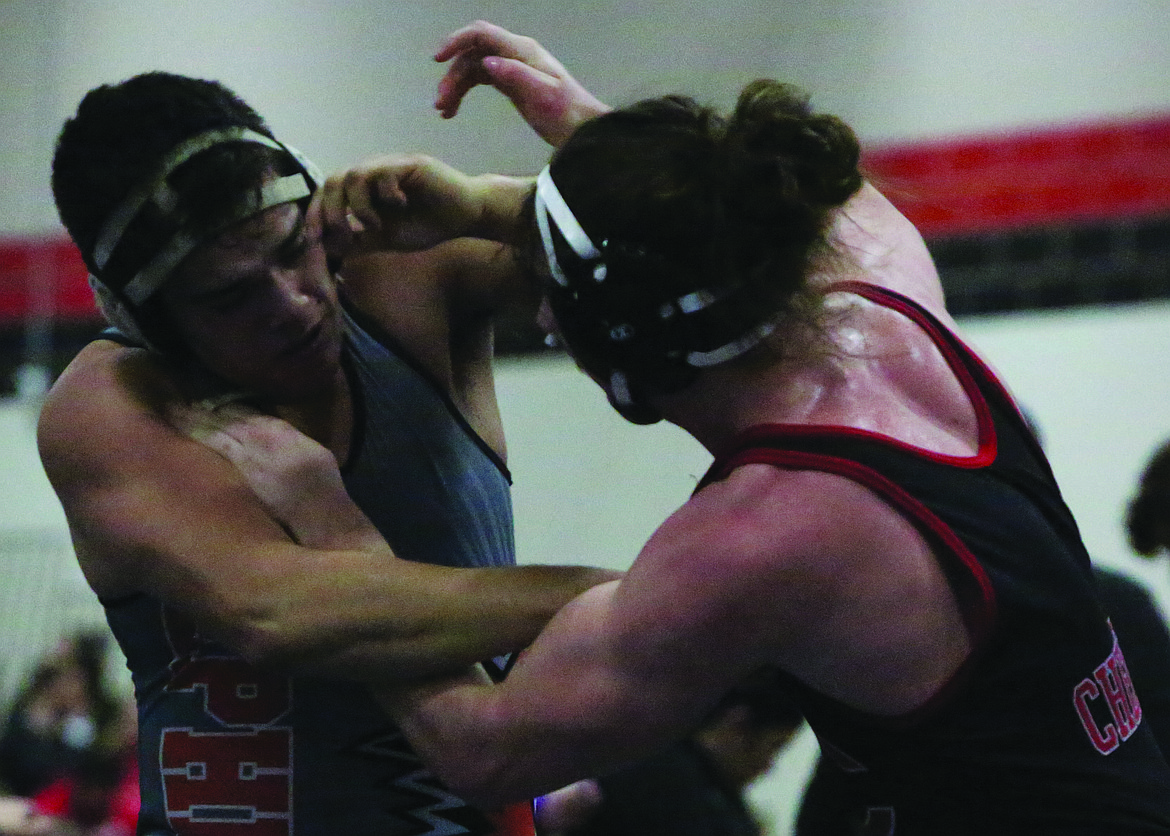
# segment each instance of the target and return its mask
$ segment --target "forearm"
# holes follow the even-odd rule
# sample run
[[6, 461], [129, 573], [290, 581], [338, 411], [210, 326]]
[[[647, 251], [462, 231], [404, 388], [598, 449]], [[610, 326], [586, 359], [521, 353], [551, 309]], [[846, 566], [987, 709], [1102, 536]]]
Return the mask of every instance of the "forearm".
[[584, 567], [506, 567], [486, 569], [453, 569], [401, 561], [386, 553], [372, 565], [342, 554], [335, 561], [325, 554], [313, 561], [320, 569], [290, 581], [268, 596], [264, 606], [252, 610], [240, 638], [249, 655], [259, 662], [302, 674], [365, 681], [398, 681], [449, 673], [486, 659], [525, 648], [563, 605], [581, 592], [614, 576], [611, 572]]
[[[514, 567], [459, 569], [400, 559], [347, 493], [332, 454], [285, 422], [267, 415], [227, 410], [176, 415], [188, 432], [222, 454], [238, 471], [221, 474], [218, 498], [203, 494], [207, 519], [231, 507], [236, 511], [223, 517], [240, 527], [238, 540], [212, 526], [198, 553], [178, 553], [170, 535], [153, 542], [158, 559], [140, 561], [155, 578], [149, 588], [167, 590], [163, 598], [186, 608], [193, 617], [215, 628], [217, 637], [254, 662], [305, 674], [369, 681], [406, 679], [450, 671], [527, 646], [561, 607], [587, 589], [614, 576], [613, 572], [577, 567]], [[129, 484], [110, 500], [141, 491]], [[219, 459], [206, 462], [227, 471]], [[151, 498], [147, 491], [139, 501], [145, 506]], [[94, 519], [109, 518], [95, 508]]]
[[[458, 671], [471, 664], [529, 646], [558, 611], [587, 589], [620, 576], [616, 572], [589, 567], [551, 566], [523, 566], [480, 568], [455, 568], [405, 561], [396, 556], [367, 518], [348, 501], [336, 503], [329, 528], [319, 520], [313, 527], [317, 549], [346, 549], [333, 568], [305, 575], [304, 601], [294, 606], [283, 600], [284, 612], [300, 641], [290, 643], [296, 651], [295, 665], [311, 673], [361, 679], [408, 679]], [[308, 624], [297, 624], [302, 615], [309, 618]], [[351, 525], [335, 524], [350, 519]]]
[[422, 758], [455, 792], [475, 803], [492, 806], [535, 796], [582, 778], [603, 773], [687, 733], [700, 714], [671, 684], [671, 675], [654, 669], [650, 674], [616, 645], [606, 626], [608, 602], [614, 583], [590, 590], [563, 609], [519, 661], [504, 684], [486, 687], [462, 677], [380, 689], [376, 694]]
[[483, 174], [472, 178], [480, 209], [474, 222], [468, 230], [468, 235], [508, 244], [515, 243], [520, 229], [520, 216], [524, 204], [535, 185], [535, 177], [516, 177], [494, 174]]
[[[430, 641], [439, 655], [462, 663], [464, 659], [481, 660], [504, 653], [524, 649], [532, 643], [556, 614], [572, 601], [591, 588], [619, 577], [619, 573], [591, 567], [547, 566], [518, 566], [468, 570], [451, 570], [453, 582], [442, 591], [437, 618], [429, 623], [431, 630]], [[452, 666], [449, 662], [444, 668], [449, 671]]]
[[[510, 686], [478, 683], [468, 676], [435, 682], [432, 686], [393, 686], [374, 689], [374, 696], [395, 721], [423, 762], [453, 791], [470, 803], [489, 809], [532, 798], [616, 766], [624, 757], [614, 756], [599, 759], [593, 754], [599, 739], [585, 732], [570, 736], [561, 729], [546, 730], [540, 722], [526, 723], [520, 713], [509, 707]], [[534, 706], [533, 714], [539, 714], [539, 706]]]

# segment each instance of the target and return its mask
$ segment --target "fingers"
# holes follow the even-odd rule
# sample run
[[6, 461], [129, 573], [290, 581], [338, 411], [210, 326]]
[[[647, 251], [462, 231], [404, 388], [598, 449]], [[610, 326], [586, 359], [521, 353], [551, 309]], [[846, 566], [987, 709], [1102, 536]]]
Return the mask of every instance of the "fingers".
[[166, 407], [166, 418], [182, 433], [222, 456], [233, 467], [267, 512], [296, 542], [316, 548], [379, 548], [385, 545], [381, 537], [348, 497], [334, 456], [328, 449], [280, 418], [259, 412], [237, 403], [223, 405], [174, 403]]
[[525, 59], [542, 50], [534, 39], [518, 35], [485, 20], [478, 20], [448, 35], [435, 54], [435, 61], [444, 62], [462, 53], [495, 54], [510, 58]]
[[171, 403], [166, 406], [166, 418], [179, 432], [213, 450], [238, 466], [252, 459], [263, 459], [289, 444], [300, 433], [286, 422], [234, 401], [223, 405]]
[[541, 115], [533, 112], [543, 105], [554, 103], [559, 91], [559, 80], [519, 59], [464, 54], [457, 57], [440, 83], [435, 105], [445, 119], [456, 115], [465, 96], [474, 86], [491, 85], [510, 99], [521, 112], [529, 115], [529, 122]]
[[323, 188], [318, 188], [314, 193], [305, 212], [305, 221], [304, 232], [306, 240], [312, 245], [323, 240], [324, 230], [322, 215], [322, 208]]
[[[505, 59], [526, 65], [545, 85], [567, 75], [562, 66], [536, 41], [530, 37], [518, 35], [489, 22], [480, 20], [449, 35], [435, 54], [435, 60], [440, 62], [453, 61], [439, 84], [435, 106], [446, 119], [454, 116], [467, 93], [474, 87], [481, 84], [493, 84], [495, 79], [491, 69], [493, 59]], [[514, 86], [508, 90], [499, 89], [511, 98], [516, 91]]]
[[266, 467], [277, 462], [283, 454], [307, 455], [311, 451], [314, 456], [325, 449], [282, 418], [260, 412], [238, 403], [231, 403], [214, 410], [210, 416], [210, 422], [215, 424], [219, 430], [213, 434], [212, 441], [217, 436], [222, 437], [221, 444], [230, 451], [229, 458], [239, 466], [247, 461], [262, 462]]
[[490, 83], [490, 79], [483, 67], [482, 57], [479, 53], [469, 52], [457, 55], [439, 83], [434, 106], [444, 118], [451, 118], [456, 115], [464, 97], [474, 86]]
[[228, 429], [229, 421], [215, 410], [198, 405], [171, 403], [166, 406], [166, 417], [169, 423], [182, 434], [219, 454], [234, 464], [238, 464], [244, 454], [242, 443]]
[[315, 197], [319, 199], [318, 208], [318, 215], [321, 228], [322, 239], [328, 252], [335, 255], [345, 255], [352, 248], [354, 231], [349, 222], [348, 202], [345, 191], [344, 177], [330, 176], [320, 188]]
[[313, 209], [323, 230], [322, 240], [329, 254], [344, 259], [353, 254], [383, 251], [417, 251], [465, 234], [481, 216], [483, 209], [483, 190], [476, 188], [476, 180], [430, 156], [418, 154], [393, 154], [377, 158], [329, 178], [320, 190], [320, 201]]
[[[354, 168], [347, 171], [341, 176], [343, 203], [345, 214], [345, 223], [356, 233], [369, 230], [376, 231], [381, 227], [381, 218], [375, 206], [373, 185], [370, 179], [378, 175], [362, 168]], [[354, 224], [355, 219], [358, 223]]]
[[511, 100], [523, 113], [527, 114], [530, 122], [557, 115], [563, 108], [562, 86], [560, 80], [519, 60], [492, 56], [482, 60], [483, 74], [490, 79], [490, 83]]
[[538, 135], [554, 146], [562, 144], [580, 123], [610, 109], [571, 76], [560, 62], [538, 42], [530, 37], [517, 35], [493, 24], [481, 20], [454, 32], [441, 45], [435, 56], [437, 61], [452, 61], [439, 85], [434, 105], [446, 119], [455, 116], [465, 96], [477, 85], [492, 85], [506, 96]]
[[314, 214], [307, 222], [319, 224], [322, 240], [330, 254], [344, 257], [360, 246], [360, 240], [374, 235], [386, 228], [387, 216], [407, 205], [407, 196], [402, 187], [403, 180], [411, 175], [418, 162], [405, 158], [383, 157], [355, 167], [328, 178], [315, 197], [309, 209]]

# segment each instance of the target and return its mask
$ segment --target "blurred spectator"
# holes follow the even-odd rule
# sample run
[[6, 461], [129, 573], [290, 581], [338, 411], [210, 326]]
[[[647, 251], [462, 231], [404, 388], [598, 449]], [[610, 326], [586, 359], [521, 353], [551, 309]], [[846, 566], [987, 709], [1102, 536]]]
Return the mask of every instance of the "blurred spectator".
[[59, 778], [32, 798], [33, 811], [72, 825], [88, 836], [135, 836], [140, 800], [136, 751], [137, 737], [137, 720], [134, 700], [127, 699], [117, 722], [110, 725], [108, 732], [83, 754], [73, 770]]
[[24, 689], [15, 697], [0, 735], [0, 783], [11, 795], [30, 797], [79, 766], [84, 755], [107, 729], [119, 719], [119, 702], [108, 690], [105, 679], [105, 667], [109, 636], [97, 631], [81, 633], [64, 640], [56, 650], [38, 664]]
[[1170, 550], [1170, 440], [1162, 444], [1152, 456], [1140, 478], [1135, 496], [1131, 499], [1127, 513], [1126, 526], [1130, 543], [1135, 552], [1144, 556], [1153, 557]]
[[[1170, 758], [1170, 634], [1163, 616], [1149, 592], [1143, 587], [1125, 578], [1109, 578], [1099, 569], [1097, 574], [1102, 596], [1124, 652], [1146, 718], [1151, 722], [1164, 755]], [[1139, 479], [1135, 494], [1129, 504], [1125, 522], [1129, 542], [1135, 552], [1146, 557], [1154, 558], [1170, 552], [1170, 441], [1165, 441], [1152, 455]]]
[[84, 836], [78, 828], [66, 822], [37, 813], [28, 799], [14, 797], [0, 797], [0, 836]]

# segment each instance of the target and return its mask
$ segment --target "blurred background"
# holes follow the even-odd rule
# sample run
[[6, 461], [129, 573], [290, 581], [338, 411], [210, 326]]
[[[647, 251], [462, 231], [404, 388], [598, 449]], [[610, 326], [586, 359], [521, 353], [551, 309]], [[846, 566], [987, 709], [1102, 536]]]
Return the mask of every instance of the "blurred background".
[[[39, 660], [75, 631], [101, 625], [101, 611], [76, 569], [63, 516], [41, 470], [35, 448], [35, 422], [43, 389], [98, 326], [84, 284], [84, 274], [57, 221], [47, 182], [55, 134], [88, 88], [153, 68], [221, 79], [263, 113], [278, 136], [330, 170], [387, 150], [424, 150], [470, 172], [532, 173], [549, 152], [494, 92], [476, 89], [455, 121], [443, 121], [430, 106], [442, 68], [430, 58], [445, 34], [480, 17], [540, 40], [593, 92], [612, 105], [673, 91], [729, 106], [744, 83], [764, 75], [804, 86], [817, 108], [839, 114], [859, 132], [872, 174], [925, 233], [966, 336], [997, 368], [1039, 425], [1058, 478], [1096, 560], [1135, 576], [1170, 606], [1170, 569], [1132, 556], [1122, 528], [1126, 504], [1148, 455], [1170, 432], [1170, 4], [1162, 0], [988, 0], [976, 3], [913, 0], [786, 2], [779, 0], [616, 2], [317, 0], [0, 0], [0, 421], [0, 707], [5, 707]], [[710, 458], [675, 427], [625, 425], [573, 365], [520, 332], [507, 339], [498, 377], [510, 451], [521, 560], [627, 566], [656, 524], [686, 499]], [[816, 744], [802, 734], [751, 792], [775, 834], [785, 834]], [[111, 658], [108, 673], [116, 688], [126, 685], [120, 661]]]

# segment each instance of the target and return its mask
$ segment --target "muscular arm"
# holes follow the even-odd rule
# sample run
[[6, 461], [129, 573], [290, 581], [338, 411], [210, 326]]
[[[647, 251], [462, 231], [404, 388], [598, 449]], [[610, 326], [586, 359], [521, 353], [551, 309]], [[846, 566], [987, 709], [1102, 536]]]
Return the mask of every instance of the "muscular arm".
[[437, 317], [450, 320], [453, 332], [470, 327], [505, 306], [533, 298], [534, 290], [526, 286], [508, 247], [517, 236], [521, 209], [533, 187], [534, 179], [490, 174], [468, 176], [426, 155], [384, 155], [329, 179], [310, 214], [314, 225], [320, 224], [329, 249], [347, 257], [345, 272], [347, 292], [385, 316], [407, 308], [414, 319], [420, 309], [433, 308]]
[[778, 665], [819, 689], [863, 711], [896, 716], [924, 703], [953, 673], [970, 649], [942, 570], [912, 527], [867, 490], [834, 476], [750, 466], [697, 495], [656, 532], [622, 580], [589, 590], [557, 614], [500, 687], [451, 680], [383, 692], [383, 700], [419, 753], [451, 787], [485, 804], [534, 795], [589, 775], [602, 774], [689, 733], [725, 692], [761, 665]]
[[297, 672], [367, 681], [405, 678], [455, 669], [527, 644], [563, 603], [609, 574], [533, 567], [460, 571], [398, 560], [358, 513], [331, 517], [336, 547], [310, 547], [297, 543], [269, 513], [230, 461], [174, 430], [162, 416], [162, 404], [178, 395], [159, 363], [144, 352], [100, 341], [84, 349], [53, 389], [41, 416], [38, 437], [44, 467], [66, 511], [80, 563], [94, 590], [105, 599], [145, 592], [186, 615], [204, 632], [252, 661]]
[[491, 175], [469, 176], [425, 155], [384, 155], [328, 179], [309, 211], [308, 228], [319, 229], [329, 250], [345, 258], [342, 290], [352, 303], [388, 331], [442, 385], [480, 436], [503, 457], [505, 446], [495, 395], [492, 364], [494, 327], [502, 316], [534, 318], [538, 297], [518, 268], [508, 243], [515, 232], [517, 216], [531, 186], [531, 179]]

